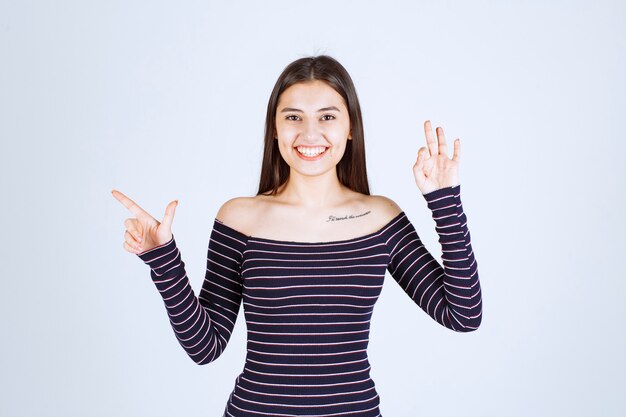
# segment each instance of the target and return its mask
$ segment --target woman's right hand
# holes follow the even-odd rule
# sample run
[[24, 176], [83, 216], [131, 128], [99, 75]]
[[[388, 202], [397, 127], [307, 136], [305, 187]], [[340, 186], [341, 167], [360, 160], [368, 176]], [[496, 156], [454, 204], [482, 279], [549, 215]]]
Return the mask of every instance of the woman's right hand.
[[129, 198], [119, 191], [112, 190], [113, 196], [135, 215], [135, 218], [128, 218], [123, 222], [126, 228], [125, 235], [125, 240], [123, 244], [124, 249], [135, 254], [139, 254], [166, 243], [172, 238], [172, 233], [171, 229], [175, 211], [178, 200], [171, 201], [166, 208], [163, 220], [159, 222]]

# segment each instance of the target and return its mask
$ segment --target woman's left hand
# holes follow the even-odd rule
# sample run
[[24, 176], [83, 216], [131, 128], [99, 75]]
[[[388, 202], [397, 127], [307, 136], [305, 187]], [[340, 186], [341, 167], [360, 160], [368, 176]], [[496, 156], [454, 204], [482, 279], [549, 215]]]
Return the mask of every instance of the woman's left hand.
[[422, 193], [426, 194], [441, 188], [458, 185], [459, 179], [460, 139], [457, 138], [454, 142], [453, 158], [449, 159], [446, 152], [446, 142], [443, 130], [440, 126], [436, 128], [437, 140], [434, 138], [430, 121], [428, 119], [424, 124], [427, 147], [421, 147], [418, 152], [417, 160], [413, 167], [416, 184]]

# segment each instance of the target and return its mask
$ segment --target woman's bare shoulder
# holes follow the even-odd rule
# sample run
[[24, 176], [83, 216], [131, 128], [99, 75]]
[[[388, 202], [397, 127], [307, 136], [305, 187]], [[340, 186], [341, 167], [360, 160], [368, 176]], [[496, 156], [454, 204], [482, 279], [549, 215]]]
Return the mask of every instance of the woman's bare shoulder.
[[245, 234], [250, 235], [251, 228], [255, 223], [258, 217], [259, 205], [260, 200], [257, 195], [253, 197], [238, 197], [232, 198], [223, 203], [216, 215], [216, 219], [230, 227]]
[[366, 197], [366, 202], [368, 206], [372, 207], [372, 211], [378, 213], [381, 217], [381, 221], [385, 222], [391, 220], [403, 211], [399, 205], [394, 201], [392, 199], [382, 195], [370, 195]]

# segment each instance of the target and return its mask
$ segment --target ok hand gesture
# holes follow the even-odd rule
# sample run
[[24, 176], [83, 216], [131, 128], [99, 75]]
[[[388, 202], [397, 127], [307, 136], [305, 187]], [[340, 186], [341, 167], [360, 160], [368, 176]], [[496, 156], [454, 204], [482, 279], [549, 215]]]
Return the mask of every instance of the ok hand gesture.
[[432, 130], [430, 121], [428, 119], [424, 124], [427, 146], [419, 149], [416, 162], [413, 167], [413, 171], [416, 184], [422, 193], [425, 194], [438, 189], [459, 184], [459, 179], [460, 139], [457, 138], [454, 142], [454, 151], [452, 159], [448, 159], [444, 133], [441, 127], [436, 128], [437, 136], [437, 141], [435, 141]]
[[162, 222], [159, 222], [129, 198], [122, 193], [116, 190], [112, 190], [113, 196], [135, 215], [135, 218], [129, 218], [125, 220], [124, 224], [126, 228], [123, 246], [127, 251], [136, 254], [143, 252], [166, 243], [172, 238], [171, 228], [175, 211], [178, 201], [174, 200], [167, 205]]

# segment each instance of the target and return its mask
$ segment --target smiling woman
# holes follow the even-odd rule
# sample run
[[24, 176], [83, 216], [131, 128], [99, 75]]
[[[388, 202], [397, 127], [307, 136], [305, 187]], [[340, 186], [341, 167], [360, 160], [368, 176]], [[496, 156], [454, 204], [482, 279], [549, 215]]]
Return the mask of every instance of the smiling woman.
[[[303, 135], [295, 145], [309, 146], [316, 145], [327, 147], [331, 145], [324, 138], [327, 134], [338, 142], [332, 150], [333, 155], [339, 155], [336, 165], [336, 175], [340, 182], [355, 191], [365, 194], [369, 194], [365, 160], [364, 135], [360, 105], [352, 79], [343, 66], [331, 57], [319, 56], [299, 59], [288, 65], [279, 77], [270, 96], [267, 108], [264, 151], [258, 195], [269, 192], [274, 195], [278, 192], [278, 188], [289, 178], [291, 168], [284, 156], [284, 150], [289, 144], [282, 144], [297, 135]], [[346, 139], [350, 141], [342, 144]]]
[[207, 364], [217, 359], [227, 346], [242, 303], [247, 327], [248, 348], [243, 372], [237, 377], [222, 416], [327, 416], [380, 417], [382, 413], [367, 354], [371, 318], [387, 270], [413, 302], [439, 324], [455, 332], [476, 331], [482, 320], [482, 300], [476, 262], [461, 201], [458, 174], [460, 143], [457, 138], [452, 159], [448, 158], [444, 131], [438, 127], [436, 141], [429, 120], [424, 125], [427, 146], [420, 148], [413, 170], [416, 184], [432, 212], [442, 249], [442, 265], [426, 250], [410, 220], [395, 202], [385, 197], [369, 194], [360, 106], [352, 81], [343, 67], [331, 57], [323, 56], [298, 59], [285, 68], [274, 88], [267, 107], [264, 154], [258, 193], [252, 197], [236, 197], [223, 204], [216, 216], [208, 245], [206, 275], [198, 297], [192, 291], [182, 258], [171, 229], [176, 203], [171, 202], [161, 223], [117, 190], [112, 193], [137, 217], [126, 220], [124, 249], [139, 256], [150, 268], [152, 278], [163, 299], [175, 336], [190, 358], [199, 364]]
[[[331, 87], [323, 81], [317, 80], [295, 84], [286, 89], [281, 95], [278, 104], [279, 112], [276, 117], [275, 136], [282, 159], [291, 169], [295, 171], [294, 175], [302, 174], [307, 175], [320, 175], [329, 171], [333, 171], [344, 155], [347, 142], [351, 140], [350, 121], [347, 108], [342, 97]], [[317, 163], [298, 163], [298, 158], [308, 162], [321, 161]], [[326, 103], [332, 105], [323, 107]]]

